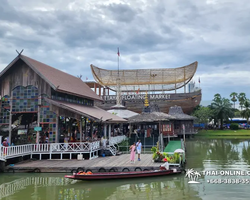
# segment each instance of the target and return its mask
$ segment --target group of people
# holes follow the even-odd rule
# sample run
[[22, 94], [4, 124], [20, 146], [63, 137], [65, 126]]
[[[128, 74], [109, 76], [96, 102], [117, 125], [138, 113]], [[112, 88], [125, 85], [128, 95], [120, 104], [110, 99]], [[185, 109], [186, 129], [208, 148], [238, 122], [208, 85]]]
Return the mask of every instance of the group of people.
[[138, 157], [138, 161], [141, 161], [141, 157], [140, 156], [142, 149], [142, 145], [140, 140], [139, 139], [137, 143], [134, 142], [130, 147], [130, 161], [131, 163], [135, 163], [135, 155], [137, 151]]

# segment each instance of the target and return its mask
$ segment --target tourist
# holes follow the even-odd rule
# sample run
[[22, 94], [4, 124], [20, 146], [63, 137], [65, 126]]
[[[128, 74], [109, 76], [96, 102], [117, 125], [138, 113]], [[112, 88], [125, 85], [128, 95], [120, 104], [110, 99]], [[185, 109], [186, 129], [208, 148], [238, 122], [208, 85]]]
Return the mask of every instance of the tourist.
[[135, 158], [136, 148], [135, 143], [134, 141], [133, 145], [130, 146], [130, 161], [131, 163], [135, 163]]
[[65, 134], [64, 141], [64, 143], [65, 151], [69, 150], [68, 149], [68, 145], [69, 139], [68, 134]]
[[[6, 137], [2, 143], [3, 146], [6, 147], [10, 146], [9, 145], [7, 139]], [[7, 153], [7, 149], [5, 148], [3, 154], [6, 155]]]
[[3, 142], [2, 143], [2, 144], [4, 147], [8, 147], [9, 145], [6, 137]]
[[137, 144], [136, 142], [136, 148], [138, 156], [138, 161], [141, 161], [140, 155], [142, 150], [142, 147], [141, 140], [138, 140]]

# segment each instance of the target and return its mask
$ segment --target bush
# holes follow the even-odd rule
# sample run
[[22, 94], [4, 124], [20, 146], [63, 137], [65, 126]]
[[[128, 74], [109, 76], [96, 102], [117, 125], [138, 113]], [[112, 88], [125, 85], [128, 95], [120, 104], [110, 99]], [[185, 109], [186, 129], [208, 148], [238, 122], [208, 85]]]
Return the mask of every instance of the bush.
[[239, 129], [239, 125], [237, 123], [234, 123], [230, 124], [230, 129], [233, 130], [238, 130]]
[[125, 140], [118, 144], [119, 148], [119, 151], [127, 151], [128, 150], [130, 146], [129, 147], [129, 142], [127, 138], [126, 140]]

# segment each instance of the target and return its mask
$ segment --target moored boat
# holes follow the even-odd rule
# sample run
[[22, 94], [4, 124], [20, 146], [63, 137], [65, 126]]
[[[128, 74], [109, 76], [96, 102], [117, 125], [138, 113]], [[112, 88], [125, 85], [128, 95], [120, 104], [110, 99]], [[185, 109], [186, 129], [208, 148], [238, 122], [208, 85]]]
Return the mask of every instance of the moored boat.
[[84, 174], [79, 173], [75, 173], [72, 175], [65, 175], [65, 178], [73, 179], [78, 180], [98, 180], [117, 179], [136, 178], [147, 177], [164, 176], [169, 175], [180, 174], [181, 172], [181, 170], [177, 169], [172, 169], [168, 170], [158, 170], [142, 171], [124, 172], [115, 172], [89, 173], [90, 174], [82, 173]]

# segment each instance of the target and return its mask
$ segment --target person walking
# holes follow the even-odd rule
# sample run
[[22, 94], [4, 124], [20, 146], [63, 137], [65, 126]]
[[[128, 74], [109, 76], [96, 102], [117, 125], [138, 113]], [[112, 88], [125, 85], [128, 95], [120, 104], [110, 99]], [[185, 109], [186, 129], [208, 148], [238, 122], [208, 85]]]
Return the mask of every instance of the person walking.
[[138, 140], [137, 144], [136, 142], [136, 148], [138, 156], [138, 161], [141, 161], [140, 155], [142, 150], [142, 147], [141, 140]]
[[130, 161], [131, 163], [135, 163], [135, 159], [136, 147], [135, 142], [134, 141], [133, 145], [130, 146], [130, 152], [131, 150], [130, 155]]

